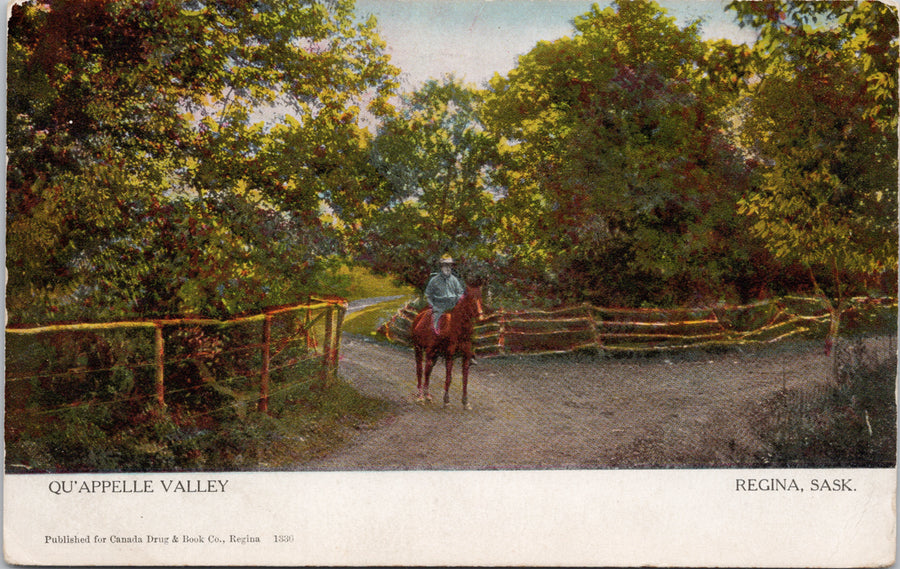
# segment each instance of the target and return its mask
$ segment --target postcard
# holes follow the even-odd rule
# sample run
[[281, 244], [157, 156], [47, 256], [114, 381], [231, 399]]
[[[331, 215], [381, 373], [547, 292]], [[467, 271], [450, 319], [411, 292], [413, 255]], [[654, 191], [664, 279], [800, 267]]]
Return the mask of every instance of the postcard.
[[32, 0], [8, 5], [3, 544], [6, 563], [27, 566], [483, 566], [884, 567], [896, 561], [898, 285], [897, 6], [891, 3], [521, 0], [208, 1]]

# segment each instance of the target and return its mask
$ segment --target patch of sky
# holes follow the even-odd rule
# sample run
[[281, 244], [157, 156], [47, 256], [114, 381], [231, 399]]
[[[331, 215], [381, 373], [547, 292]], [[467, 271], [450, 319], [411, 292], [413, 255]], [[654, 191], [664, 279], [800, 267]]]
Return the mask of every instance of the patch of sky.
[[[357, 0], [356, 11], [360, 19], [373, 15], [378, 19], [378, 28], [394, 64], [401, 69], [404, 90], [414, 90], [426, 80], [452, 74], [481, 87], [495, 72], [504, 75], [515, 66], [519, 56], [528, 52], [541, 40], [550, 41], [573, 34], [573, 18], [589, 11], [594, 2], [582, 0]], [[728, 39], [735, 43], [753, 43], [757, 37], [754, 31], [738, 27], [732, 14], [725, 10], [726, 0], [687, 1], [670, 0], [658, 2], [681, 27], [697, 19], [703, 22], [701, 32], [704, 39]], [[595, 2], [603, 9], [612, 2]]]

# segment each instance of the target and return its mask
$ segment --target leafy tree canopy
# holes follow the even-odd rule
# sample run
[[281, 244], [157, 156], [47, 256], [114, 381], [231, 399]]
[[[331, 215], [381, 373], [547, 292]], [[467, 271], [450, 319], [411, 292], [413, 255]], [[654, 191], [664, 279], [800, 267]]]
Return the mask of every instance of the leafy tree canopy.
[[477, 252], [490, 247], [493, 229], [492, 210], [496, 196], [492, 193], [491, 172], [495, 156], [495, 145], [479, 121], [481, 94], [452, 77], [428, 81], [418, 90], [403, 97], [397, 113], [382, 124], [372, 145], [371, 164], [383, 181], [380, 202], [372, 204], [372, 213], [361, 236], [362, 257], [377, 269], [399, 275], [407, 284], [422, 287], [441, 255], [448, 252], [458, 257], [469, 257], [470, 268]]
[[[362, 112], [386, 113], [396, 70], [389, 65], [373, 21], [355, 23], [350, 1], [313, 2], [304, 0], [194, 1], [55, 0], [14, 6], [9, 24], [7, 217], [9, 282], [8, 307], [14, 319], [91, 316], [91, 305], [103, 307], [103, 316], [192, 312], [227, 313], [290, 300], [317, 283], [320, 262], [335, 249], [321, 222], [323, 211], [358, 201], [354, 193], [365, 190], [353, 168], [363, 154], [367, 134], [357, 125]], [[274, 107], [292, 105], [295, 116], [276, 117]], [[332, 188], [344, 187], [339, 200]]]
[[762, 40], [756, 49], [753, 70], [758, 79], [750, 85], [741, 130], [744, 144], [760, 164], [754, 192], [741, 201], [742, 211], [753, 219], [752, 229], [780, 259], [797, 261], [808, 267], [815, 283], [830, 297], [838, 300], [850, 293], [866, 292], [865, 283], [875, 284], [885, 275], [895, 275], [897, 260], [897, 106], [896, 81], [898, 60], [897, 11], [879, 2], [768, 2], [731, 5], [745, 24], [760, 28]]
[[761, 37], [752, 62], [757, 80], [750, 84], [741, 129], [744, 143], [759, 163], [753, 190], [740, 203], [741, 211], [753, 221], [751, 230], [778, 259], [800, 263], [807, 269], [813, 289], [826, 301], [832, 318], [826, 347], [827, 351], [837, 336], [848, 295], [878, 290], [896, 293], [897, 246], [897, 98], [898, 46], [896, 9], [879, 2], [777, 2], [730, 4], [743, 23], [760, 29]]
[[509, 189], [503, 221], [509, 254], [538, 271], [546, 266], [548, 282], [567, 297], [617, 303], [680, 302], [710, 293], [733, 268], [727, 254], [740, 230], [733, 217], [735, 195], [745, 182], [743, 163], [724, 135], [727, 112], [747, 78], [741, 63], [749, 57], [748, 49], [725, 42], [703, 43], [697, 21], [681, 28], [653, 1], [618, 1], [613, 8], [597, 8], [575, 19], [575, 36], [537, 44], [506, 77], [494, 76], [485, 107], [485, 122], [502, 143], [504, 185]]

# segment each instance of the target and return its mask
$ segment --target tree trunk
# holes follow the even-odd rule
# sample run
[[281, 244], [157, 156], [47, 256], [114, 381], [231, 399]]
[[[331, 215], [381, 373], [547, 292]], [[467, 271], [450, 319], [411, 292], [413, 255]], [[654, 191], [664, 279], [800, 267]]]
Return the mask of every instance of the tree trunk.
[[826, 336], [825, 343], [825, 352], [826, 356], [830, 356], [832, 360], [831, 365], [830, 378], [832, 382], [836, 384], [839, 382], [838, 367], [838, 351], [840, 322], [843, 310], [843, 306], [833, 306], [829, 304], [829, 313], [830, 317], [829, 330]]

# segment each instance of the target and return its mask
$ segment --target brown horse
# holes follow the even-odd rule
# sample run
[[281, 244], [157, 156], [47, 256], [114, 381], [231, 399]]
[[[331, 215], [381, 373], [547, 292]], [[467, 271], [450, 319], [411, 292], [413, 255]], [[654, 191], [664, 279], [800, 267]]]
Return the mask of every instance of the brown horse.
[[481, 287], [480, 283], [467, 286], [464, 294], [453, 309], [441, 316], [440, 333], [436, 333], [432, 321], [432, 311], [430, 307], [423, 309], [414, 320], [411, 329], [416, 358], [417, 385], [418, 389], [417, 401], [428, 402], [432, 400], [428, 392], [430, 375], [438, 357], [443, 356], [446, 366], [446, 376], [443, 401], [445, 408], [449, 403], [449, 391], [454, 358], [458, 353], [462, 359], [462, 404], [465, 409], [471, 409], [467, 396], [468, 372], [473, 355], [472, 338], [475, 320], [483, 314]]

